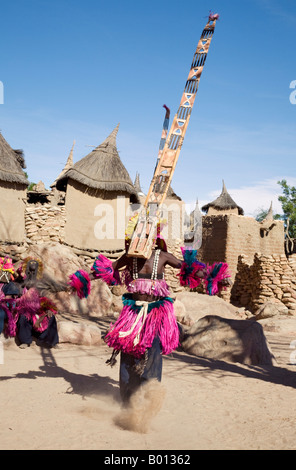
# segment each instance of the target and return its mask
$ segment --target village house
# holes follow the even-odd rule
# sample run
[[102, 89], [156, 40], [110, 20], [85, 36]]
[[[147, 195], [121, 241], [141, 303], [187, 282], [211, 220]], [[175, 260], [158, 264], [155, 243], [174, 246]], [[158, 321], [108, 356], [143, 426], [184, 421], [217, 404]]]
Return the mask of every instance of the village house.
[[[145, 200], [138, 172], [133, 183], [119, 156], [116, 141], [119, 126], [118, 124], [105, 141], [76, 163], [73, 162], [74, 142], [64, 168], [47, 191], [41, 181], [27, 192], [28, 181], [24, 171], [24, 159], [21, 151], [13, 150], [0, 133], [0, 192], [1, 198], [0, 255], [10, 255], [15, 262], [22, 258], [28, 246], [43, 243], [57, 243], [67, 245], [88, 264], [100, 252], [115, 259], [124, 251], [124, 234], [127, 221], [132, 209], [139, 207]], [[247, 217], [228, 192], [223, 180], [221, 193], [215, 200], [204, 205], [201, 209], [205, 214], [201, 215], [197, 202], [196, 209], [202, 222], [199, 235], [202, 244], [198, 249], [198, 259], [206, 263], [225, 262], [229, 265], [233, 284], [222, 295], [223, 299], [248, 308], [253, 311], [268, 300], [273, 299], [285, 305], [291, 313], [296, 312], [295, 284], [296, 262], [294, 255], [286, 256], [284, 222], [274, 219], [271, 206], [265, 219], [260, 223], [252, 217]], [[186, 219], [185, 204], [170, 186], [164, 205], [164, 216], [169, 222], [164, 232], [169, 250], [177, 256], [181, 256], [180, 248], [188, 235], [184, 223]], [[173, 292], [181, 290], [176, 273], [167, 268], [167, 280]]]
[[29, 183], [24, 172], [25, 164], [23, 154], [21, 150], [13, 150], [4, 138], [0, 132], [0, 198], [1, 202], [0, 209], [0, 238], [1, 242], [10, 243], [23, 243], [25, 235], [25, 223], [26, 191]]
[[213, 264], [216, 260], [223, 261], [228, 263], [234, 279], [237, 270], [238, 256], [244, 254], [251, 263], [254, 258], [254, 253], [260, 253], [264, 255], [284, 254], [284, 225], [282, 221], [273, 219], [272, 215], [269, 213], [269, 220], [260, 223], [252, 217], [244, 216], [244, 212], [243, 208], [239, 207], [229, 194], [223, 181], [222, 191], [218, 198], [202, 207], [201, 210], [207, 214], [203, 218], [203, 238], [202, 245], [199, 251], [201, 259]]
[[117, 148], [116, 141], [119, 125], [118, 125], [105, 140], [90, 153], [77, 162], [60, 176], [56, 181], [56, 190], [66, 192], [65, 204], [66, 218], [64, 242], [68, 245], [76, 248], [118, 252], [124, 249], [124, 236], [125, 228], [128, 218], [128, 208], [130, 204], [138, 202], [137, 194], [130, 177], [119, 156]]

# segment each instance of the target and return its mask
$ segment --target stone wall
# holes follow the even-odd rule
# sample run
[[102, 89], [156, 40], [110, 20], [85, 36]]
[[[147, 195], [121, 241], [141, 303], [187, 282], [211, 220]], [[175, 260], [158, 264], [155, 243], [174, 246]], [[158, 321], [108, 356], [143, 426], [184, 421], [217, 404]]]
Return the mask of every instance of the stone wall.
[[[68, 246], [64, 240], [64, 232], [66, 215], [65, 206], [52, 206], [51, 204], [33, 205], [28, 204], [26, 208], [25, 215], [26, 239], [23, 247], [19, 246], [5, 247], [7, 252], [8, 249], [15, 259], [21, 258], [27, 247], [39, 243], [58, 242]], [[81, 249], [71, 246], [73, 253], [79, 256], [84, 264], [91, 266], [99, 250]], [[165, 274], [168, 284], [173, 292], [178, 292], [184, 289], [179, 285], [179, 279], [177, 275], [177, 270], [167, 266]], [[182, 254], [180, 249], [183, 240], [179, 239], [177, 241], [167, 241], [168, 250], [174, 254], [177, 258], [182, 259]], [[125, 252], [122, 250], [105, 251], [103, 249], [99, 252], [112, 259], [116, 259]], [[13, 253], [10, 250], [12, 247]]]
[[[180, 284], [178, 274], [179, 270], [173, 268], [169, 266], [168, 265], [165, 269], [165, 277], [168, 284], [172, 292], [175, 293], [179, 292], [184, 290], [184, 289]], [[167, 243], [167, 247], [168, 251], [174, 255], [178, 259], [183, 259], [182, 253], [180, 247], [184, 245], [183, 241], [180, 239], [178, 240], [172, 241], [168, 241]]]
[[25, 255], [27, 248], [28, 247], [23, 244], [25, 243], [18, 244], [14, 243], [10, 243], [2, 241], [0, 243], [0, 257], [4, 257], [7, 256], [12, 259], [13, 263], [15, 263], [22, 259]]
[[[288, 258], [284, 253], [284, 232], [282, 222], [274, 221], [270, 230], [263, 230], [262, 225], [251, 218], [230, 214], [226, 215], [203, 216], [203, 242], [199, 252], [199, 259], [209, 264], [219, 261], [227, 262], [232, 273], [233, 287], [222, 292], [221, 297], [240, 306], [249, 308], [253, 312], [268, 300], [273, 299], [286, 305], [291, 313], [296, 313], [296, 254]], [[35, 245], [51, 242], [66, 245], [64, 234], [66, 214], [65, 206], [49, 204], [27, 204], [25, 211], [25, 225], [26, 233], [24, 241], [20, 243], [0, 242], [0, 256], [8, 255], [15, 262], [24, 258], [29, 248]], [[73, 253], [79, 256], [82, 263], [91, 266], [98, 253], [98, 250], [81, 249], [71, 246]], [[184, 289], [179, 285], [178, 270], [166, 267], [166, 278], [172, 292], [176, 293]], [[178, 258], [182, 260], [181, 247], [184, 243], [180, 240], [167, 242], [168, 250]], [[123, 253], [123, 250], [108, 251], [100, 250], [104, 255], [116, 260]]]
[[8, 242], [1, 240], [0, 245], [0, 256], [4, 256], [6, 255], [12, 258], [13, 262], [17, 262], [22, 259], [30, 246], [43, 243], [54, 242], [63, 243], [64, 236], [65, 216], [65, 210], [64, 206], [53, 206], [50, 203], [46, 204], [26, 204], [24, 216], [25, 234], [23, 240], [18, 243], [12, 242]]
[[39, 243], [58, 242], [62, 243], [64, 240], [65, 214], [65, 206], [53, 206], [50, 204], [44, 204], [42, 205], [27, 205], [25, 212], [25, 222], [26, 236], [25, 241], [27, 245], [30, 245]]
[[264, 255], [256, 253], [254, 257], [254, 261], [250, 263], [247, 256], [243, 255], [239, 256], [237, 271], [231, 297], [231, 302], [249, 309], [254, 313], [262, 304], [270, 300], [281, 302], [288, 308], [290, 314], [296, 314], [296, 254], [288, 258], [284, 255]]

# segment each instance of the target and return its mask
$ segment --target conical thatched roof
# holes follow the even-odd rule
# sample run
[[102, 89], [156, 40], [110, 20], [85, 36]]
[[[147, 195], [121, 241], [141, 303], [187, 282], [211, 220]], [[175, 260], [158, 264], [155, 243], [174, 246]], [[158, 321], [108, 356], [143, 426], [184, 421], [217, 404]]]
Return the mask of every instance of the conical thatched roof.
[[141, 186], [140, 183], [139, 173], [137, 171], [136, 174], [136, 178], [135, 176], [134, 186], [137, 191], [138, 192], [142, 192]]
[[75, 143], [75, 139], [74, 141], [71, 150], [64, 168], [62, 171], [51, 186], [49, 187], [53, 188], [56, 186], [56, 182], [64, 176], [67, 171], [73, 167], [73, 152]]
[[167, 196], [167, 198], [174, 199], [176, 199], [180, 201], [182, 200], [181, 197], [178, 196], [170, 185], [168, 189]]
[[[29, 182], [26, 177], [24, 172], [21, 167], [24, 166], [24, 163], [21, 164], [20, 158], [20, 150], [14, 151], [6, 141], [0, 132], [0, 180], [7, 182], [16, 183], [28, 186]], [[22, 156], [21, 160], [23, 160]]]
[[117, 126], [106, 139], [106, 140], [78, 162], [56, 181], [56, 186], [58, 190], [65, 190], [69, 178], [91, 188], [106, 191], [126, 192], [137, 197], [135, 188], [127, 171], [121, 161], [117, 149], [116, 142], [116, 138], [119, 126], [119, 123]]
[[222, 210], [234, 209], [238, 209], [238, 214], [240, 215], [244, 215], [244, 212], [242, 208], [238, 206], [228, 193], [223, 179], [223, 184], [222, 191], [219, 197], [212, 202], [209, 203], [205, 205], [201, 208], [203, 212], [208, 212], [209, 208], [212, 207], [217, 210], [224, 211]]
[[[134, 186], [139, 196], [144, 196], [144, 194], [141, 187], [140, 181], [140, 177], [138, 172], [136, 172], [136, 177], [134, 182]], [[174, 191], [170, 185], [168, 189], [167, 196], [167, 198], [176, 199], [181, 201], [182, 200]]]
[[140, 180], [140, 176], [138, 172], [136, 172], [136, 178], [135, 176], [134, 186], [138, 194], [138, 195], [143, 196], [144, 196], [144, 194], [141, 187]]
[[274, 220], [273, 211], [272, 204], [272, 200], [267, 214], [265, 218], [265, 220]]

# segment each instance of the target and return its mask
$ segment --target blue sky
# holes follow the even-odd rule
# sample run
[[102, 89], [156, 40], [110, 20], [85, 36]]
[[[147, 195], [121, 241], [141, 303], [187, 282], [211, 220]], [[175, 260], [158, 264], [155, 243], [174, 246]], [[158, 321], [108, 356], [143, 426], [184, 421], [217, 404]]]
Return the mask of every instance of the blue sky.
[[195, 49], [210, 10], [220, 14], [204, 70], [187, 132], [172, 182], [173, 189], [189, 205], [198, 198], [200, 206], [215, 199], [221, 192], [223, 178], [230, 194], [249, 216], [267, 208], [272, 200], [275, 212], [280, 212], [281, 206], [276, 200], [281, 191], [278, 180], [287, 179], [289, 184], [296, 184], [295, 134], [296, 104], [290, 103], [290, 83], [296, 79], [295, 56], [296, 32], [296, 0], [191, 0], [187, 1], [161, 0], [146, 2], [130, 0], [109, 2], [97, 0], [12, 0], [1, 4], [1, 44], [0, 79], [4, 86], [4, 103], [0, 105], [0, 130], [12, 147], [24, 149], [29, 180], [36, 182], [42, 180], [48, 188], [63, 168], [75, 138], [74, 162], [88, 154], [93, 146], [99, 145], [120, 122], [117, 145], [121, 158], [133, 181], [138, 170], [144, 192], [148, 190], [156, 160], [164, 115], [163, 103], [171, 108], [171, 122], [178, 108]]

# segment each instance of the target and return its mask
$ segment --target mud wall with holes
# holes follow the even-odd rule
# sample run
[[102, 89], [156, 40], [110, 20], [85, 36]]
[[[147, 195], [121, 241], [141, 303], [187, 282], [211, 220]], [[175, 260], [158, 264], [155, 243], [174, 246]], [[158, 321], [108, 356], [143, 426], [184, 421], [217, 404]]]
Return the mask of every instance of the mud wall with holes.
[[232, 214], [222, 215], [203, 216], [203, 234], [202, 245], [199, 251], [199, 256], [200, 260], [211, 264], [217, 261], [227, 262], [234, 278], [237, 271], [238, 261], [239, 256], [243, 254], [249, 262], [253, 261], [255, 253], [260, 253], [266, 255], [270, 255], [275, 254], [284, 255], [284, 225], [282, 221], [271, 221], [266, 224], [257, 222], [254, 218]]
[[[245, 261], [252, 264], [256, 254], [269, 256], [270, 255], [282, 255], [285, 259], [284, 240], [284, 225], [282, 221], [257, 222], [254, 218], [232, 214], [220, 214], [220, 215], [203, 216], [203, 234], [202, 245], [199, 251], [199, 259], [205, 263], [224, 262], [228, 263], [233, 283], [235, 282], [237, 274], [240, 268], [239, 257], [243, 255]], [[223, 293], [224, 300], [230, 300], [232, 288]]]

